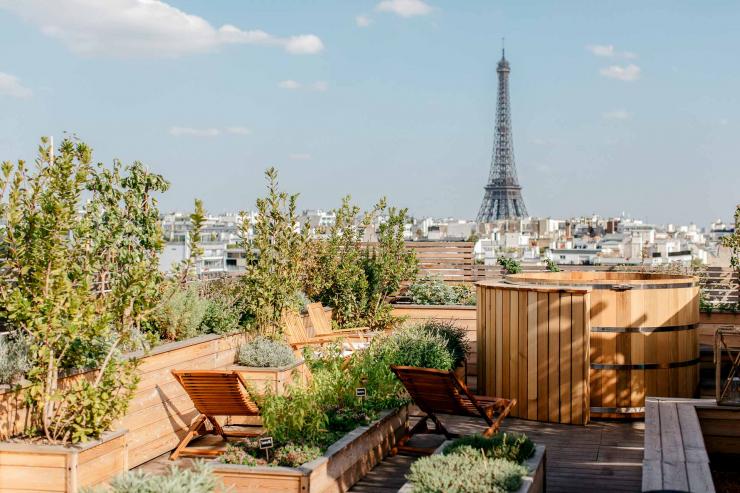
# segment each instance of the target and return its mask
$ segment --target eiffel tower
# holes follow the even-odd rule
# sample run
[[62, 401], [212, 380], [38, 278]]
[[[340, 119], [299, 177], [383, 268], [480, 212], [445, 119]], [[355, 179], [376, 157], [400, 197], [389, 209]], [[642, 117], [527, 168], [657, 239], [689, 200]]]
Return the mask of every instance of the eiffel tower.
[[493, 154], [488, 182], [484, 189], [484, 197], [476, 221], [480, 223], [488, 223], [498, 220], [523, 217], [528, 215], [522, 198], [521, 187], [518, 182], [513, 150], [509, 88], [509, 81], [510, 67], [502, 47], [502, 57], [497, 66], [498, 82], [498, 94]]

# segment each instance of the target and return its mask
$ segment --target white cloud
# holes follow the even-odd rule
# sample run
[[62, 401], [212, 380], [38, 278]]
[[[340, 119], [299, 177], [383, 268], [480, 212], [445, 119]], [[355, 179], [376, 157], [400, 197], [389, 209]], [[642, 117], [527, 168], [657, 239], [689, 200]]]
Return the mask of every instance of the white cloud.
[[280, 47], [291, 54], [313, 54], [321, 52], [324, 47], [320, 38], [312, 34], [279, 37], [260, 30], [242, 30], [229, 24], [216, 28], [201, 17], [189, 14], [160, 0], [25, 0], [21, 2], [13, 0], [0, 0], [0, 8], [14, 12], [27, 21], [39, 26], [44, 35], [59, 40], [74, 52], [85, 55], [97, 55], [157, 57], [173, 57], [213, 51], [223, 46], [233, 44], [245, 44]]
[[632, 114], [627, 111], [623, 109], [616, 109], [602, 114], [603, 118], [610, 120], [626, 120], [631, 118]]
[[278, 87], [282, 89], [289, 90], [302, 90], [304, 89], [309, 91], [324, 92], [328, 90], [328, 83], [324, 81], [316, 81], [310, 84], [306, 84], [293, 80], [283, 80], [278, 83]]
[[365, 15], [357, 15], [355, 18], [355, 22], [357, 26], [362, 28], [367, 27], [372, 23], [372, 19], [369, 16]]
[[198, 129], [200, 128], [182, 127], [174, 126], [169, 129], [170, 134], [176, 137], [186, 136], [195, 137], [216, 137], [221, 133], [219, 129], [215, 128], [206, 128]]
[[282, 89], [292, 90], [296, 90], [301, 88], [302, 86], [299, 82], [292, 80], [283, 80], [278, 83], [278, 87]]
[[233, 127], [228, 127], [224, 130], [228, 133], [236, 135], [247, 135], [251, 134], [251, 129], [250, 129], [246, 127], [237, 126]]
[[376, 7], [377, 10], [383, 12], [389, 12], [404, 17], [408, 17], [428, 15], [432, 12], [433, 8], [422, 0], [382, 0]]
[[307, 153], [293, 153], [288, 156], [292, 160], [310, 160], [311, 158], [311, 154]]
[[586, 49], [594, 55], [601, 57], [614, 58], [633, 59], [638, 57], [635, 53], [627, 51], [617, 51], [613, 45], [595, 45], [587, 45]]
[[637, 65], [630, 64], [626, 66], [614, 65], [600, 70], [600, 74], [605, 77], [625, 81], [634, 81], [640, 78], [641, 70]]
[[3, 95], [21, 99], [26, 99], [31, 97], [33, 93], [32, 90], [24, 86], [17, 77], [6, 73], [0, 72], [0, 95]]

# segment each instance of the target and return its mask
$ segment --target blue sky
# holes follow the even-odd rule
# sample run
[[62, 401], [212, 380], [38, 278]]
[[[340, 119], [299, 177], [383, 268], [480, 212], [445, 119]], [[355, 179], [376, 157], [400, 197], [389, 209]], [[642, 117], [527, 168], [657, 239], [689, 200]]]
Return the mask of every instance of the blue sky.
[[706, 223], [720, 216], [728, 221], [740, 196], [740, 57], [740, 3], [728, 1], [517, 2], [416, 0], [332, 1], [263, 1], [25, 0], [0, 0], [0, 159], [32, 158], [40, 135], [74, 133], [94, 147], [96, 160], [140, 160], [164, 175], [174, 184], [161, 201], [163, 209], [188, 209], [197, 196], [214, 212], [250, 208], [263, 189], [262, 171], [272, 164], [279, 169], [283, 188], [301, 193], [300, 208], [332, 208], [348, 192], [364, 207], [382, 195], [418, 215], [476, 217], [489, 169], [495, 108], [496, 66], [503, 35], [510, 63], [515, 155], [525, 201], [531, 215], [556, 217], [595, 213], [614, 215], [624, 212], [656, 222]]

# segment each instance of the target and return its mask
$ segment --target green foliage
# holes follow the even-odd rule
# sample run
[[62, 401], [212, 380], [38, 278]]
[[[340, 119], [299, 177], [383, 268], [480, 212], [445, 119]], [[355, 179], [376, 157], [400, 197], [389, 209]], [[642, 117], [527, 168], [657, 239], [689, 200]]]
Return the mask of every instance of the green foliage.
[[241, 295], [242, 305], [251, 316], [257, 329], [264, 335], [276, 335], [280, 330], [280, 319], [284, 309], [298, 309], [297, 293], [301, 291], [301, 275], [307, 240], [308, 230], [297, 231], [296, 196], [278, 190], [277, 171], [270, 167], [265, 173], [268, 184], [268, 193], [266, 197], [257, 199], [258, 214], [253, 228], [254, 234], [250, 235], [251, 227], [247, 213], [241, 226], [242, 245], [245, 249], [247, 258], [246, 274], [242, 277], [242, 288]]
[[261, 404], [261, 412], [263, 424], [275, 441], [285, 443], [292, 441], [311, 444], [321, 443], [327, 429], [328, 419], [324, 405], [318, 397], [315, 379], [307, 386], [289, 385], [285, 391], [284, 395], [276, 395], [269, 392], [265, 395]]
[[237, 308], [220, 299], [207, 299], [207, 305], [200, 323], [199, 332], [203, 333], [224, 334], [228, 334], [238, 330], [240, 322], [240, 314]]
[[398, 321], [391, 315], [392, 308], [386, 299], [399, 290], [403, 282], [414, 278], [418, 271], [418, 263], [415, 252], [406, 247], [404, 236], [405, 223], [408, 219], [408, 209], [399, 209], [387, 206], [384, 198], [374, 207], [377, 214], [386, 216], [386, 220], [379, 225], [377, 235], [377, 245], [373, 247], [369, 246], [364, 251], [363, 265], [368, 283], [367, 307], [364, 318], [366, 324], [372, 328], [386, 328], [393, 325]]
[[0, 337], [0, 384], [12, 384], [19, 378], [23, 376], [30, 367], [28, 348], [28, 343], [25, 337], [14, 337], [7, 335], [4, 337]]
[[88, 491], [92, 493], [214, 493], [221, 483], [203, 461], [197, 461], [191, 469], [180, 469], [173, 464], [167, 474], [162, 475], [147, 473], [141, 470], [125, 473], [114, 478], [108, 486], [101, 486]]
[[497, 262], [501, 267], [505, 269], [508, 274], [514, 274], [522, 272], [522, 268], [520, 262], [512, 258], [501, 255], [498, 257]]
[[469, 453], [423, 457], [414, 462], [407, 477], [412, 484], [412, 492], [417, 493], [499, 493], [517, 490], [521, 485], [523, 476], [528, 473], [526, 468], [516, 463], [502, 459], [489, 459], [481, 452], [468, 448]]
[[266, 461], [258, 459], [243, 443], [230, 444], [227, 444], [225, 452], [219, 456], [219, 462], [226, 464], [244, 465], [249, 466], [263, 465]]
[[396, 331], [387, 337], [375, 338], [368, 349], [368, 357], [376, 357], [382, 360], [388, 365], [409, 366], [447, 370], [453, 369], [455, 362], [454, 357], [448, 349], [448, 341], [441, 334], [428, 330], [422, 326], [413, 326]]
[[179, 283], [167, 283], [165, 287], [165, 291], [153, 315], [154, 322], [162, 339], [172, 341], [184, 340], [198, 335], [210, 302], [199, 295], [198, 287], [194, 284], [183, 285]]
[[[82, 441], [100, 436], [124, 412], [135, 386], [134, 362], [122, 359], [119, 348], [138, 344], [142, 326], [147, 324], [157, 299], [159, 282], [158, 257], [163, 245], [158, 222], [158, 212], [153, 193], [165, 191], [169, 186], [162, 177], [151, 173], [139, 162], [127, 167], [124, 174], [118, 160], [109, 168], [92, 164], [92, 151], [86, 144], [66, 139], [60, 144], [57, 157], [43, 138], [35, 171], [29, 170], [24, 162], [3, 162], [0, 183], [0, 212], [7, 224], [0, 237], [0, 253], [4, 260], [0, 281], [0, 318], [4, 324], [22, 331], [28, 337], [31, 366], [26, 376], [31, 384], [26, 394], [31, 414], [26, 434], [41, 435], [52, 441]], [[66, 361], [75, 361], [74, 352], [102, 342], [106, 349], [93, 359], [98, 371], [94, 380], [77, 379], [60, 387], [59, 374]]]
[[451, 321], [443, 321], [431, 319], [421, 324], [422, 329], [430, 333], [441, 336], [446, 342], [447, 349], [453, 359], [455, 367], [459, 366], [469, 355], [471, 351], [471, 347], [465, 329], [456, 325]]
[[[374, 328], [385, 328], [397, 322], [391, 315], [392, 308], [387, 301], [388, 296], [398, 291], [402, 282], [413, 278], [417, 271], [417, 261], [414, 252], [406, 247], [403, 237], [404, 226], [407, 221], [407, 210], [388, 207], [384, 198], [369, 212], [360, 215], [360, 208], [351, 204], [348, 196], [343, 198], [341, 207], [333, 211], [336, 216], [335, 224], [328, 229], [317, 231], [323, 237], [311, 241], [304, 277], [304, 289], [309, 297], [333, 308], [333, 318], [339, 327], [368, 326]], [[365, 231], [372, 226], [379, 216], [387, 216], [387, 220], [378, 227], [377, 245], [363, 245], [362, 240]]]
[[[734, 216], [735, 223], [734, 234], [726, 236], [722, 238], [722, 245], [730, 249], [731, 250], [730, 265], [736, 272], [736, 290], [740, 296], [740, 204], [737, 204]], [[740, 303], [738, 303], [738, 307], [740, 310]]]
[[239, 347], [237, 358], [238, 364], [250, 367], [281, 367], [290, 365], [296, 362], [295, 356], [291, 348], [284, 343], [266, 338], [262, 336], [257, 337]]
[[416, 280], [408, 287], [408, 294], [411, 298], [413, 303], [427, 305], [476, 305], [476, 297], [475, 290], [470, 286], [462, 284], [447, 284], [442, 279], [427, 276]]
[[560, 272], [561, 270], [558, 266], [552, 259], [546, 257], [545, 262], [546, 266], [546, 270], [549, 272]]
[[279, 466], [292, 467], [298, 467], [319, 457], [322, 452], [320, 448], [314, 445], [288, 443], [288, 444], [278, 448], [274, 451], [274, 460]]
[[351, 204], [351, 199], [348, 195], [342, 199], [342, 205], [333, 211], [336, 217], [334, 224], [329, 228], [316, 231], [322, 237], [309, 242], [310, 250], [304, 277], [304, 285], [307, 296], [333, 308], [333, 318], [340, 327], [360, 325], [365, 315], [367, 299], [368, 283], [362, 263], [363, 249], [361, 244], [364, 230], [371, 225], [372, 214], [368, 213], [360, 217], [360, 208]]
[[446, 455], [458, 453], [461, 448], [470, 448], [482, 451], [489, 458], [497, 458], [509, 460], [520, 464], [534, 455], [535, 451], [535, 445], [526, 435], [514, 433], [498, 433], [492, 437], [488, 438], [478, 434], [462, 437], [456, 440], [445, 448], [443, 452]]

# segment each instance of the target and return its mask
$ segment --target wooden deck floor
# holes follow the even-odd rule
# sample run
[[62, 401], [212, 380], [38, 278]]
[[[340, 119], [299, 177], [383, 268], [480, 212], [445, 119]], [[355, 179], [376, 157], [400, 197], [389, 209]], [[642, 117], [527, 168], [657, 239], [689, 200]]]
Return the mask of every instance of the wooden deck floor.
[[[587, 426], [557, 425], [509, 418], [505, 422], [504, 431], [514, 431], [526, 433], [532, 440], [547, 446], [546, 479], [548, 492], [640, 492], [641, 485], [644, 422], [624, 422], [596, 421]], [[404, 482], [404, 477], [415, 458], [399, 455], [387, 458], [349, 491], [365, 493], [369, 492], [388, 493], [397, 491]], [[445, 421], [453, 432], [464, 434], [479, 432], [481, 428], [480, 422], [473, 419], [450, 417]]]

